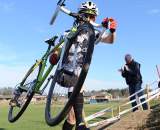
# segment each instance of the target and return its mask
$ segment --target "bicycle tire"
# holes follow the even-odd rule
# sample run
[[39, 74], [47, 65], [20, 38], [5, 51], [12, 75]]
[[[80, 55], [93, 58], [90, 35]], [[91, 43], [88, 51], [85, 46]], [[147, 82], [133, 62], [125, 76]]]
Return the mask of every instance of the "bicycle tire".
[[87, 52], [84, 60], [84, 64], [82, 65], [82, 69], [78, 80], [70, 97], [64, 107], [55, 117], [51, 117], [51, 110], [52, 98], [55, 85], [56, 81], [56, 77], [58, 73], [58, 70], [56, 70], [54, 77], [51, 84], [47, 98], [46, 106], [45, 111], [45, 117], [46, 123], [50, 126], [54, 126], [58, 124], [64, 119], [71, 108], [73, 103], [74, 99], [79, 93], [87, 75], [91, 61], [94, 48], [95, 36], [94, 30], [93, 26], [89, 23], [85, 23], [81, 25], [80, 25], [76, 33], [73, 37], [70, 42], [70, 46], [69, 44], [68, 49], [66, 49], [65, 54], [67, 54], [67, 50], [68, 52], [70, 48], [72, 43], [77, 36], [82, 32], [80, 31], [87, 31], [89, 33], [88, 46]]
[[[9, 107], [8, 117], [8, 121], [11, 123], [12, 123], [18, 120], [22, 115], [30, 103], [30, 102], [32, 99], [35, 93], [32, 91], [28, 97], [27, 95], [27, 98], [24, 104], [20, 109], [18, 113], [15, 115], [13, 115], [14, 107], [12, 106]], [[23, 86], [28, 77], [32, 74], [37, 67], [40, 67], [38, 69], [40, 69], [40, 68], [41, 63], [36, 64], [36, 62], [28, 71], [25, 76], [22, 80], [20, 84], [22, 86]], [[39, 70], [38, 70], [38, 74], [39, 74]]]

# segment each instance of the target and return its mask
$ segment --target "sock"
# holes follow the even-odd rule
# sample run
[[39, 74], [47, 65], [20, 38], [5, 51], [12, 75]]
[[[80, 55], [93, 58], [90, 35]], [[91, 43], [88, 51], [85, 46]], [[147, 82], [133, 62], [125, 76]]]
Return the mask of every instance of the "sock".
[[63, 125], [63, 129], [61, 130], [72, 130], [74, 126], [75, 125], [73, 125], [69, 123], [68, 122], [66, 119]]

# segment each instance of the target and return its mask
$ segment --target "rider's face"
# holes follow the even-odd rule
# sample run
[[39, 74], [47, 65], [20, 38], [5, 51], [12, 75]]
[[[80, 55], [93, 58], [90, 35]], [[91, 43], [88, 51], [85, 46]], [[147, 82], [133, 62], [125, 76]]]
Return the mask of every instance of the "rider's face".
[[96, 20], [96, 16], [94, 15], [90, 15], [89, 18], [89, 20], [95, 22]]

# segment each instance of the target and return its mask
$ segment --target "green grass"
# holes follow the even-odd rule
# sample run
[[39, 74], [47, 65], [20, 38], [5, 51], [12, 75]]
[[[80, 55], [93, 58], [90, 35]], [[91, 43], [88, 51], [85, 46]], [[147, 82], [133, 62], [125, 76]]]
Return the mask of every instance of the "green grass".
[[[30, 105], [22, 116], [17, 122], [13, 123], [9, 123], [7, 119], [8, 113], [8, 106], [6, 105], [1, 105], [0, 108], [0, 130], [61, 130], [62, 128], [62, 123], [55, 127], [50, 127], [45, 123], [44, 116], [45, 105], [41, 104], [37, 105]], [[111, 106], [118, 105], [118, 102], [108, 102], [110, 103], [100, 104], [86, 104], [85, 106], [85, 110], [86, 116], [87, 116], [94, 113], [99, 111], [105, 108], [107, 108]], [[95, 119], [94, 121], [98, 121], [104, 119], [106, 119], [106, 117], [110, 117], [111, 115], [111, 111], [104, 116], [100, 118]], [[153, 106], [158, 103], [156, 101], [152, 101], [152, 106]], [[115, 109], [114, 112], [116, 114], [118, 110]]]
[[0, 116], [0, 130], [54, 130], [52, 129], [57, 130], [61, 130], [61, 123], [59, 126], [52, 128], [46, 125], [44, 118], [44, 105], [30, 105], [23, 115], [22, 116], [17, 122], [13, 123], [9, 123], [7, 119], [8, 109], [8, 107], [7, 106], [3, 106], [1, 107]]
[[[63, 122], [57, 126], [55, 127], [49, 127], [45, 122], [44, 113], [45, 105], [40, 104], [38, 105], [30, 105], [22, 116], [17, 122], [13, 123], [9, 123], [7, 119], [8, 113], [8, 107], [9, 106], [5, 105], [0, 106], [0, 130], [61, 130]], [[104, 104], [96, 104], [91, 105], [89, 104], [85, 105], [85, 109], [86, 115], [89, 115], [101, 110], [112, 105], [116, 104], [118, 103], [108, 103]]]

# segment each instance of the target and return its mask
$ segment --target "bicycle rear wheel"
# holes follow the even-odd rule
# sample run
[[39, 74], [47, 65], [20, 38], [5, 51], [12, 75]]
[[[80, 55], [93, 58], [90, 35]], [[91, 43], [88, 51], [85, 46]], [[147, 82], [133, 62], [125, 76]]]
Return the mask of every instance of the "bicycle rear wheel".
[[[87, 46], [86, 47], [86, 51], [83, 56], [83, 63], [81, 67], [81, 70], [78, 76], [78, 78], [74, 86], [73, 92], [72, 93], [68, 100], [67, 98], [67, 94], [68, 94], [67, 88], [62, 87], [62, 86], [57, 84], [57, 77], [59, 74], [59, 70], [56, 70], [55, 74], [50, 87], [48, 95], [47, 100], [45, 111], [45, 115], [46, 123], [51, 126], [54, 126], [58, 124], [64, 119], [71, 108], [73, 103], [74, 103], [74, 99], [79, 93], [87, 75], [88, 70], [91, 62], [92, 55], [94, 48], [95, 37], [94, 30], [92, 25], [88, 23], [85, 23], [79, 27], [74, 37], [69, 41], [68, 46], [66, 49], [64, 57], [63, 56], [63, 61], [64, 61], [68, 58], [69, 54], [69, 50], [71, 49], [72, 44], [73, 44], [78, 41], [79, 45], [84, 43], [82, 42], [85, 42]], [[80, 41], [83, 43], [79, 43], [78, 40], [79, 38], [83, 38]], [[65, 90], [66, 88], [66, 92]]]
[[[39, 70], [41, 66], [41, 63], [37, 63], [39, 64], [34, 64], [29, 70], [23, 79], [20, 84], [17, 85], [15, 89], [13, 94], [13, 98], [11, 100], [9, 106], [8, 121], [12, 123], [18, 120], [22, 115], [28, 106], [34, 95], [34, 93], [33, 89], [35, 86], [37, 82], [37, 77], [39, 73]], [[12, 101], [13, 99], [15, 103], [13, 106], [13, 101]], [[18, 92], [18, 97], [17, 95]]]

